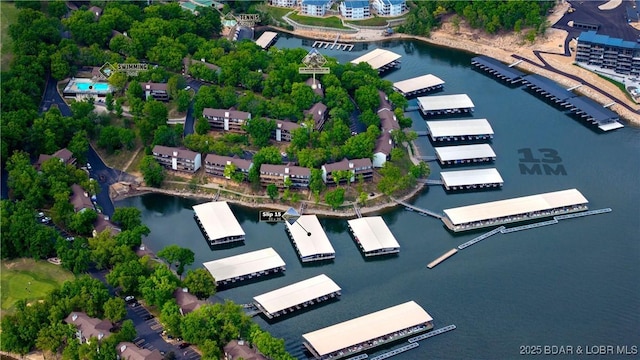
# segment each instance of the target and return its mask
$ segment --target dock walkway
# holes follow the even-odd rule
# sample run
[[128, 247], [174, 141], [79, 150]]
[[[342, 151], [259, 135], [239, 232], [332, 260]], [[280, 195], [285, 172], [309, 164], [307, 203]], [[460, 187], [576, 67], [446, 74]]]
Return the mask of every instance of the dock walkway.
[[491, 231], [477, 237], [469, 241], [462, 244], [457, 247], [460, 250], [462, 250], [483, 240], [484, 240], [489, 237], [498, 233], [502, 233], [502, 231], [506, 229], [503, 225]]
[[410, 350], [419, 346], [419, 343], [415, 342], [411, 343], [382, 354], [371, 358], [373, 360], [381, 360], [386, 359], [406, 351]]
[[443, 181], [442, 180], [430, 179], [419, 179], [416, 181], [429, 185], [443, 185]]
[[407, 203], [399, 200], [393, 197], [391, 197], [392, 200], [408, 209], [410, 209], [417, 212], [440, 219], [443, 217], [442, 215], [432, 211], [425, 209], [420, 208]]
[[358, 218], [362, 218], [362, 215], [360, 210], [356, 202], [353, 202], [353, 205], [355, 213], [356, 214]]
[[358, 355], [354, 357], [347, 359], [345, 360], [361, 360], [369, 358], [367, 357], [369, 356], [365, 353]]
[[610, 208], [602, 208], [604, 209], [599, 209], [582, 212], [578, 213], [574, 213], [556, 216], [554, 216], [555, 221], [556, 220], [562, 220], [580, 217], [599, 214], [611, 212], [613, 210]]
[[408, 342], [412, 343], [429, 338], [435, 336], [442, 334], [446, 332], [454, 330], [457, 328], [456, 325], [452, 324], [441, 328], [437, 329], [421, 335], [408, 339]]
[[505, 234], [519, 231], [524, 230], [545, 226], [557, 224], [558, 220], [554, 219], [552, 220], [551, 220], [524, 225], [511, 228], [506, 228], [500, 231], [503, 234]]
[[340, 43], [337, 42], [338, 38], [332, 42], [330, 41], [315, 41], [312, 45], [313, 48], [319, 48], [340, 50], [347, 51], [352, 51], [354, 44]]

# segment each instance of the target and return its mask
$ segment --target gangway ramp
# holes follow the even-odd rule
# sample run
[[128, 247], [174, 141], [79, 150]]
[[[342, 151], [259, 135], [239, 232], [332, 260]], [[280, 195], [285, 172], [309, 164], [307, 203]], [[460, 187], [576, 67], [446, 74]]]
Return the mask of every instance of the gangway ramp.
[[392, 197], [391, 198], [392, 200], [397, 203], [407, 208], [417, 212], [420, 213], [440, 219], [442, 218], [442, 215], [435, 212], [412, 205]]
[[498, 233], [501, 233], [505, 228], [506, 230], [505, 226], [501, 226], [491, 231], [477, 237], [469, 241], [462, 244], [457, 247], [460, 250], [462, 250], [483, 240], [484, 240], [489, 237]]

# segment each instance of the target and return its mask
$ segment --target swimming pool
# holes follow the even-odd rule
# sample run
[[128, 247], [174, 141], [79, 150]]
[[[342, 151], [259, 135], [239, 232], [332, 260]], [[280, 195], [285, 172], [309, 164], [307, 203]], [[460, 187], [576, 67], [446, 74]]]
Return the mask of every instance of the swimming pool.
[[76, 82], [76, 86], [78, 90], [83, 91], [90, 91], [92, 90], [98, 92], [105, 92], [110, 90], [110, 87], [108, 83], [100, 82]]

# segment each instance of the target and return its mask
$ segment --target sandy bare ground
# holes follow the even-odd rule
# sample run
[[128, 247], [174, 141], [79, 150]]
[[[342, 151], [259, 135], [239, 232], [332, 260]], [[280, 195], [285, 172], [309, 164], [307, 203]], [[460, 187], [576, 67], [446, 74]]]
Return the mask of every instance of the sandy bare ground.
[[[640, 106], [629, 99], [625, 93], [613, 84], [593, 73], [574, 65], [575, 54], [564, 56], [564, 44], [567, 34], [564, 30], [549, 28], [544, 37], [538, 39], [532, 44], [523, 39], [523, 34], [509, 34], [489, 35], [479, 30], [471, 29], [462, 21], [457, 30], [448, 19], [444, 19], [442, 27], [432, 32], [430, 38], [398, 34], [384, 36], [380, 30], [362, 30], [356, 34], [349, 34], [341, 35], [340, 39], [346, 42], [350, 41], [361, 42], [379, 41], [391, 38], [400, 39], [404, 38], [415, 39], [436, 45], [458, 49], [476, 54], [490, 56], [506, 63], [513, 63], [517, 62], [511, 55], [518, 55], [532, 61], [541, 67], [535, 66], [526, 62], [522, 62], [515, 67], [527, 72], [539, 74], [555, 81], [568, 88], [578, 85], [576, 81], [561, 75], [542, 68], [543, 65], [533, 51], [551, 52], [556, 54], [542, 54], [543, 59], [556, 69], [571, 75], [577, 76], [613, 97], [605, 96], [583, 85], [575, 91], [592, 99], [604, 105], [615, 102], [614, 97], [636, 110], [640, 110]], [[633, 124], [640, 125], [640, 115], [618, 105], [614, 105], [609, 108]], [[335, 33], [303, 30], [295, 30], [294, 34], [306, 37], [320, 39], [335, 39]], [[548, 18], [549, 23], [553, 24], [559, 20], [570, 5], [566, 2], [556, 6]], [[571, 47], [575, 50], [575, 41], [573, 41]], [[609, 3], [618, 2], [614, 0]]]
[[611, 10], [616, 8], [620, 5], [622, 4], [622, 0], [611, 0], [597, 7], [601, 10]]

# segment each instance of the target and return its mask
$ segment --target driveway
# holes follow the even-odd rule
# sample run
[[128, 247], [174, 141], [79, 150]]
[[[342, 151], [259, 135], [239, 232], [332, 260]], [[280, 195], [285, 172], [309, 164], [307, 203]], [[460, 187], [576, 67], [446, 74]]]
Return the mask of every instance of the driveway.
[[[185, 120], [184, 129], [184, 136], [194, 133], [194, 128], [195, 122], [193, 104], [194, 106], [194, 101], [191, 101]], [[205, 83], [192, 78], [187, 78], [187, 85], [191, 87], [197, 95], [200, 88]]]

